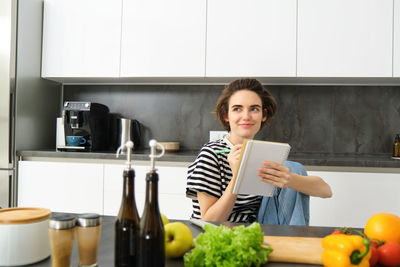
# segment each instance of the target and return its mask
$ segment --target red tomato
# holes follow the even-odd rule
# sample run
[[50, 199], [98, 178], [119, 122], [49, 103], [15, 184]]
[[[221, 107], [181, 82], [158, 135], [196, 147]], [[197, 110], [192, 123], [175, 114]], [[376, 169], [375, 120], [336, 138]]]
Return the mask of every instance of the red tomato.
[[331, 233], [331, 235], [346, 234], [352, 234], [351, 229], [346, 227], [342, 227], [344, 228], [336, 229]]
[[390, 241], [378, 247], [379, 260], [379, 264], [380, 263], [386, 266], [395, 266], [400, 265], [400, 244], [399, 243]]
[[330, 234], [332, 235], [336, 235], [343, 234], [341, 231], [337, 230], [334, 231]]
[[372, 266], [376, 265], [379, 259], [379, 253], [376, 247], [376, 244], [375, 243], [371, 243], [370, 246], [371, 254], [371, 258], [369, 260], [370, 266]]

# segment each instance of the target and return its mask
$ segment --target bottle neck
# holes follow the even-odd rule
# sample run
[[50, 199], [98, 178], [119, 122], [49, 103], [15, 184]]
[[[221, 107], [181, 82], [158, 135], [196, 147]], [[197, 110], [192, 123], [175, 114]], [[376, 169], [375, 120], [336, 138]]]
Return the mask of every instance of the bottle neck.
[[135, 173], [133, 169], [125, 169], [123, 172], [123, 198], [129, 198], [133, 196], [134, 196], [134, 183]]
[[155, 170], [151, 170], [146, 176], [146, 192], [145, 205], [155, 209], [158, 209], [158, 175]]

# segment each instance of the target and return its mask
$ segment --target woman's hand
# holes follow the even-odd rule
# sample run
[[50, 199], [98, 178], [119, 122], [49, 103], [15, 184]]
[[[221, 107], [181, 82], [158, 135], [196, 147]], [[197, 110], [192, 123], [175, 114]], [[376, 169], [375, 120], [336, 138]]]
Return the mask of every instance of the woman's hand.
[[264, 166], [259, 168], [258, 174], [264, 182], [267, 182], [272, 184], [278, 187], [283, 188], [288, 187], [293, 177], [290, 171], [290, 169], [285, 166], [284, 165], [273, 162], [267, 161], [263, 161]]
[[239, 161], [241, 152], [242, 144], [238, 144], [233, 147], [227, 157], [230, 167], [232, 171], [232, 174], [234, 174], [239, 166]]

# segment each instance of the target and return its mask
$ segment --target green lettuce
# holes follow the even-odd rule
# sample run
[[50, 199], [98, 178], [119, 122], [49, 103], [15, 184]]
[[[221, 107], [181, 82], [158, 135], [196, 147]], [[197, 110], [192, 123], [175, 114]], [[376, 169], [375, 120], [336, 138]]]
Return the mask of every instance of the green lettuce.
[[202, 228], [206, 231], [200, 234], [199, 234], [195, 241], [195, 247], [189, 252], [184, 255], [184, 265], [187, 267], [200, 267], [205, 266], [209, 267], [213, 266], [218, 267], [251, 266], [260, 266], [268, 261], [268, 256], [272, 251], [271, 247], [262, 247], [264, 235], [259, 224], [255, 222], [247, 227], [243, 226], [244, 225], [233, 227], [232, 230], [223, 225], [217, 227], [212, 225], [206, 225]]

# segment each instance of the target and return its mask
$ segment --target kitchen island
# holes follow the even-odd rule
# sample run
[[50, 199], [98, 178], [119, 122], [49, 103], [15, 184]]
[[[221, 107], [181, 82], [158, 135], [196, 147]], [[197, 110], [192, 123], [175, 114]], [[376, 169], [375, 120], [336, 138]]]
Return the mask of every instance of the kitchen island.
[[[98, 263], [99, 267], [114, 267], [114, 224], [117, 217], [111, 216], [102, 216], [102, 230], [100, 244], [98, 254]], [[298, 226], [270, 225], [261, 225], [264, 235], [279, 236], [289, 236], [312, 237], [322, 237], [331, 233], [335, 229], [331, 227], [320, 227]], [[262, 266], [279, 266], [302, 266], [306, 267], [317, 266], [321, 266], [319, 265], [285, 263], [269, 262]], [[166, 259], [166, 267], [173, 267], [184, 266], [182, 258], [176, 259]], [[191, 230], [194, 237], [201, 233], [202, 229], [188, 221], [183, 221]], [[78, 266], [78, 258], [76, 240], [76, 236], [72, 256], [71, 266]], [[39, 267], [51, 267], [51, 259], [48, 258], [40, 262], [26, 266]], [[231, 227], [239, 224], [224, 223], [225, 226]]]

